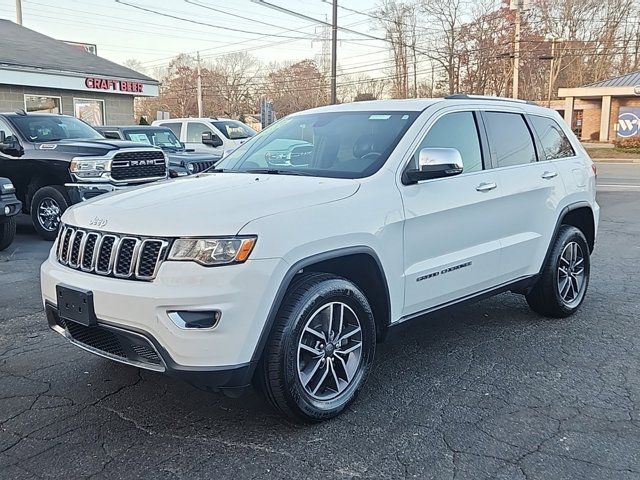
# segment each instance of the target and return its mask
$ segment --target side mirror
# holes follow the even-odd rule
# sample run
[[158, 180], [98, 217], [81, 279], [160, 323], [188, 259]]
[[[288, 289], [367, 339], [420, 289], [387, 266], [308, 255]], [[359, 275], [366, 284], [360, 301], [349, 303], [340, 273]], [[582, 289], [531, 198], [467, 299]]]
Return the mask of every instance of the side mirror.
[[223, 146], [223, 142], [217, 135], [212, 133], [213, 132], [206, 131], [202, 133], [202, 143], [206, 145], [208, 145], [215, 148]]
[[403, 175], [403, 182], [407, 185], [414, 184], [423, 180], [439, 178], [456, 175], [462, 173], [463, 169], [463, 164], [461, 156], [458, 150], [451, 148], [440, 148], [430, 147], [421, 149], [419, 153], [418, 164], [418, 168], [406, 169]]
[[103, 131], [105, 132], [101, 132], [104, 137], [108, 139], [113, 139], [120, 140], [121, 138], [118, 132], [114, 131]]
[[18, 141], [13, 136], [7, 137], [4, 131], [0, 131], [0, 152], [10, 156], [17, 157], [22, 156], [24, 152], [23, 148]]

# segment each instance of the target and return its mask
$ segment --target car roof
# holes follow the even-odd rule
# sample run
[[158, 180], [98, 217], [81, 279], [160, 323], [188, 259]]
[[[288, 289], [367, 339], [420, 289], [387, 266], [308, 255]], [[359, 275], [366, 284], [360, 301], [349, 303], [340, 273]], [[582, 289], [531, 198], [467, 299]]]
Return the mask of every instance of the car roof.
[[93, 127], [99, 130], [110, 129], [114, 130], [131, 129], [159, 129], [170, 130], [170, 128], [159, 125], [133, 125], [119, 126], [107, 125], [105, 126], [101, 126]]
[[223, 117], [182, 117], [180, 118], [175, 118], [156, 120], [152, 123], [176, 122], [174, 121], [240, 121], [234, 119]]
[[38, 117], [66, 117], [77, 118], [70, 115], [50, 113], [26, 113], [15, 111], [11, 112], [0, 112], [0, 116], [1, 115], [8, 117], [17, 117], [21, 116]]

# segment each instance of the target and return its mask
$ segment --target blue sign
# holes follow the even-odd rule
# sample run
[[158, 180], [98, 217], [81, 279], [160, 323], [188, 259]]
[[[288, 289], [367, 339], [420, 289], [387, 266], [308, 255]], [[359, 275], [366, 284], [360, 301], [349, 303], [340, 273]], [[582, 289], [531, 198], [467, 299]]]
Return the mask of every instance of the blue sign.
[[616, 124], [617, 136], [620, 138], [627, 138], [640, 136], [640, 108], [634, 107], [620, 107], [619, 112], [617, 126]]

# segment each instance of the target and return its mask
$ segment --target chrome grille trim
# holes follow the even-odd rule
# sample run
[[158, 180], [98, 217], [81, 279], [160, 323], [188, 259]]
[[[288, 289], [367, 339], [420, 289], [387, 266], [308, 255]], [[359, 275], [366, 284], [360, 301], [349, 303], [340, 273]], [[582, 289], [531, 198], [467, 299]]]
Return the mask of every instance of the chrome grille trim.
[[60, 230], [56, 252], [56, 256], [59, 263], [73, 269], [88, 273], [125, 279], [151, 281], [156, 277], [159, 267], [166, 257], [170, 243], [169, 239], [142, 237], [86, 230], [64, 225]]

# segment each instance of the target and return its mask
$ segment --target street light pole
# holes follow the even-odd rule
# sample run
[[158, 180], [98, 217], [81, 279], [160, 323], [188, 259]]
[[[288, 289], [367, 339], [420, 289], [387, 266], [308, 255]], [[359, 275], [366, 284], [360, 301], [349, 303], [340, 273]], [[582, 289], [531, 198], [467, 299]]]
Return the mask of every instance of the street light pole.
[[519, 94], [519, 80], [520, 58], [520, 48], [521, 26], [521, 5], [518, 1], [515, 10], [515, 31], [514, 54], [513, 63], [514, 61], [513, 78], [512, 93], [512, 97], [517, 99]]
[[332, 17], [332, 32], [331, 67], [331, 104], [337, 104], [337, 29], [338, 5], [337, 0], [333, 0]]
[[16, 0], [16, 22], [17, 24], [22, 26], [23, 25], [22, 6], [22, 0]]
[[548, 92], [548, 96], [547, 107], [550, 108], [551, 106], [551, 102], [553, 87], [554, 68], [555, 52], [555, 43], [556, 39], [552, 38], [551, 50], [550, 67], [549, 73]]

